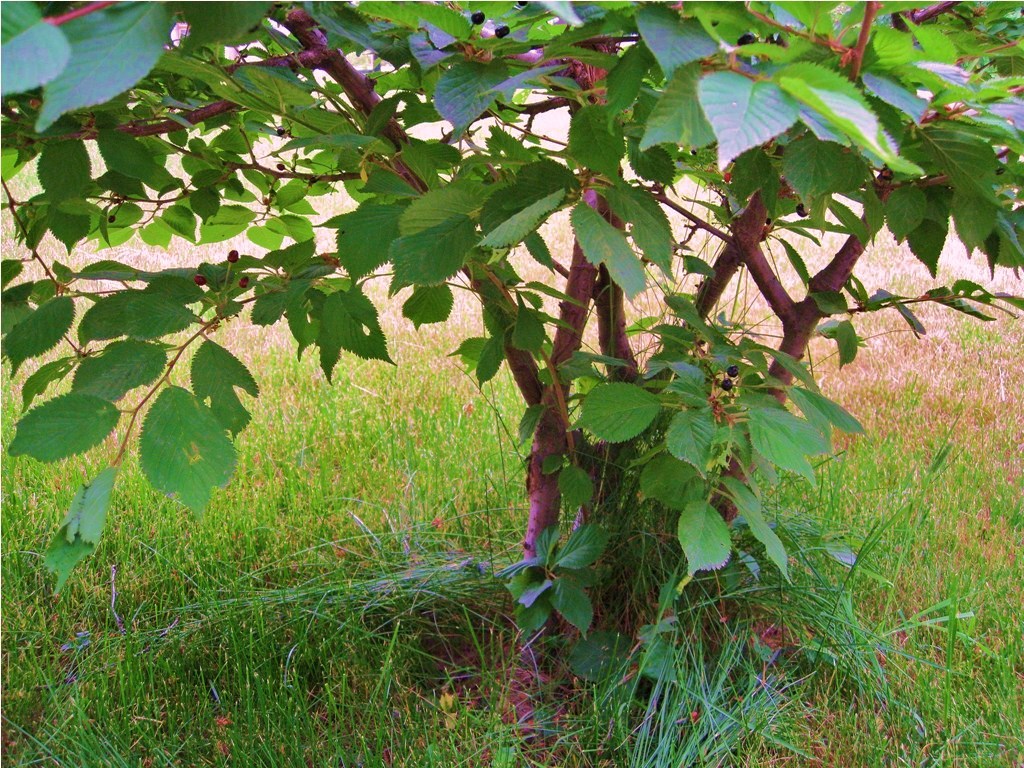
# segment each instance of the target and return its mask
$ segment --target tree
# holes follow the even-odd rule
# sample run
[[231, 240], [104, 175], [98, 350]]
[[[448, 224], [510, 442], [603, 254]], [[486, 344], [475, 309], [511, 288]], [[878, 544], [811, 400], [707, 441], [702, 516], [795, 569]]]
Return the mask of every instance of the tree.
[[[482, 385], [507, 365], [523, 398], [522, 436], [530, 441], [523, 560], [507, 570], [523, 627], [539, 628], [555, 609], [583, 632], [592, 623], [586, 572], [607, 543], [599, 515], [626, 481], [673, 512], [689, 576], [725, 565], [733, 549], [729, 524], [739, 515], [784, 575], [787, 549], [761, 512], [761, 490], [786, 471], [814, 479], [807, 456], [829, 451], [832, 428], [859, 432], [858, 421], [820, 393], [802, 359], [816, 333], [835, 340], [842, 365], [858, 354], [857, 314], [893, 308], [920, 331], [912, 306], [929, 301], [987, 320], [987, 309], [1024, 308], [1024, 301], [963, 280], [911, 297], [868, 291], [855, 275], [858, 261], [884, 225], [934, 274], [950, 230], [994, 269], [1023, 267], [1021, 18], [1015, 4], [824, 3], [791, 5], [571, 3], [406, 4], [130, 3], [69, 4], [56, 16], [35, 2], [3, 4], [3, 188], [24, 257], [3, 260], [3, 349], [12, 369], [60, 347], [61, 356], [37, 368], [23, 383], [24, 414], [8, 452], [50, 462], [93, 449], [117, 430], [110, 466], [78, 493], [46, 556], [61, 583], [99, 539], [124, 453], [135, 442], [151, 485], [199, 512], [230, 478], [257, 381], [232, 353], [205, 335], [246, 315], [257, 326], [286, 322], [301, 352], [314, 347], [328, 380], [343, 353], [390, 363], [388, 345], [365, 285], [383, 279], [415, 325], [446, 321], [456, 286], [470, 289], [481, 302], [484, 332], [457, 350]], [[223, 261], [150, 272], [106, 258], [78, 270], [41, 258], [37, 245], [51, 235], [71, 250], [81, 243], [218, 243], [245, 232], [259, 253], [229, 252]], [[782, 328], [778, 348], [762, 343], [735, 319], [713, 315], [719, 300], [741, 271], [748, 272]], [[575, 239], [571, 253], [552, 253], [538, 228], [560, 210], [568, 210]], [[666, 316], [659, 323], [630, 326], [625, 303], [648, 291], [659, 296]], [[844, 240], [823, 268], [810, 272], [798, 246], [818, 242], [816, 233], [838, 233]], [[359, 203], [350, 213], [319, 222], [316, 201], [343, 188]], [[534, 132], [535, 117], [557, 109], [569, 115], [567, 142]], [[17, 200], [7, 182], [33, 161], [42, 193]], [[509, 253], [521, 245], [551, 279], [525, 283]], [[688, 246], [698, 232], [720, 244], [710, 264]], [[336, 251], [316, 253], [314, 227], [336, 232]], [[581, 523], [561, 542], [558, 525], [564, 512]], [[677, 241], [666, 211], [683, 218], [688, 236]], [[597, 352], [583, 346], [590, 319], [597, 325]], [[799, 277], [799, 296], [784, 288], [784, 269]], [[369, 50], [377, 66], [367, 73], [353, 61]], [[786, 254], [783, 267], [766, 257], [766, 243]], [[45, 400], [48, 389], [68, 380], [68, 392]], [[642, 356], [634, 345], [640, 333], [653, 342]], [[39, 274], [18, 280], [27, 261]]]

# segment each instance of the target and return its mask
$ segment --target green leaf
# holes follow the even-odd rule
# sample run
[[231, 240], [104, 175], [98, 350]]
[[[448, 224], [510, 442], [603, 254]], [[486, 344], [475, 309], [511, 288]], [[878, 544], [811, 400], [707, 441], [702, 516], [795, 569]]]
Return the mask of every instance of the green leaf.
[[585, 635], [593, 620], [593, 608], [590, 600], [585, 591], [571, 580], [564, 578], [555, 579], [551, 594], [551, 604], [564, 618], [584, 635]]
[[331, 381], [332, 373], [343, 349], [365, 359], [375, 359], [393, 363], [388, 353], [386, 339], [380, 325], [376, 308], [366, 296], [355, 287], [347, 291], [338, 291], [328, 296], [323, 305], [317, 344], [320, 348], [321, 365], [327, 377]]
[[559, 189], [519, 211], [493, 229], [481, 240], [480, 245], [484, 247], [496, 248], [509, 247], [516, 245], [533, 233], [550, 214], [559, 207], [565, 196], [564, 189]]
[[182, 14], [189, 27], [189, 33], [186, 42], [187, 47], [192, 48], [224, 41], [237, 42], [236, 38], [244, 35], [260, 22], [272, 3], [258, 2], [233, 2], [188, 2], [181, 5]]
[[668, 449], [673, 456], [692, 465], [703, 478], [710, 458], [711, 443], [715, 432], [715, 425], [709, 408], [682, 410], [673, 417], [666, 434], [666, 442]]
[[577, 14], [574, 7], [574, 3], [567, 0], [541, 0], [540, 5], [571, 26], [580, 26], [584, 23]]
[[602, 192], [614, 212], [630, 225], [630, 236], [648, 259], [659, 267], [667, 274], [671, 274], [674, 239], [669, 221], [659, 204], [647, 193], [627, 184], [621, 183]]
[[731, 539], [728, 527], [721, 515], [705, 500], [701, 499], [689, 502], [680, 514], [678, 525], [678, 536], [687, 560], [688, 572], [690, 576], [701, 570], [716, 570], [724, 566], [729, 560], [731, 549]]
[[72, 393], [55, 398], [32, 409], [18, 422], [16, 434], [9, 448], [9, 455], [28, 455], [42, 462], [52, 462], [87, 451], [104, 440], [116, 428], [120, 415], [118, 409], [109, 401], [90, 395]]
[[158, 190], [175, 183], [175, 179], [157, 159], [157, 155], [152, 151], [146, 143], [117, 130], [100, 131], [97, 141], [97, 146], [109, 171], [114, 171], [130, 178], [139, 179], [152, 188]]
[[195, 396], [204, 403], [208, 398], [210, 409], [222, 425], [234, 436], [241, 432], [252, 418], [239, 398], [235, 388], [239, 388], [253, 397], [259, 396], [259, 387], [246, 366], [229, 351], [211, 341], [205, 340], [195, 355], [191, 365], [191, 384]]
[[939, 259], [944, 247], [948, 232], [948, 222], [940, 222], [926, 218], [922, 223], [908, 234], [907, 241], [913, 253], [928, 269], [933, 278], [937, 276], [937, 267]]
[[809, 297], [813, 300], [819, 311], [825, 315], [845, 314], [849, 311], [845, 297], [841, 292], [837, 291], [810, 292]]
[[118, 474], [118, 467], [112, 466], [102, 471], [91, 483], [82, 485], [72, 501], [71, 506], [62, 524], [62, 530], [68, 543], [72, 544], [77, 539], [93, 544], [97, 544], [104, 528], [106, 514], [109, 504], [111, 493]]
[[607, 107], [599, 105], [588, 105], [579, 110], [572, 118], [569, 133], [569, 152], [580, 166], [598, 171], [613, 180], [618, 178], [621, 160], [625, 152], [625, 142], [622, 127], [612, 112]]
[[828, 447], [822, 435], [808, 422], [781, 408], [750, 408], [748, 426], [752, 445], [761, 455], [780, 468], [792, 471], [805, 477], [813, 484], [815, 482], [813, 470], [805, 455], [825, 453]]
[[57, 240], [61, 242], [70, 254], [75, 245], [89, 234], [92, 228], [91, 219], [87, 216], [65, 214], [51, 207], [48, 213], [47, 221], [51, 232]]
[[415, 234], [398, 238], [391, 244], [390, 257], [395, 269], [395, 281], [400, 285], [438, 285], [455, 275], [464, 264], [469, 253], [478, 240], [474, 222], [464, 215], [459, 215]]
[[927, 198], [923, 191], [915, 186], [899, 186], [891, 192], [884, 205], [886, 223], [890, 231], [898, 241], [902, 241], [923, 222], [927, 209]]
[[[864, 83], [870, 92], [883, 101], [908, 115], [915, 123], [920, 124], [928, 107], [928, 102], [886, 78], [866, 73], [861, 76]], [[909, 41], [908, 37], [902, 33], [895, 33], [905, 38]]]
[[518, 296], [518, 309], [510, 340], [513, 347], [538, 354], [547, 338], [542, 317], [538, 312], [527, 308], [524, 304], [522, 298]]
[[57, 297], [46, 302], [11, 328], [3, 340], [3, 353], [11, 362], [13, 375], [25, 360], [39, 356], [54, 348], [70, 329], [74, 319], [74, 301], [69, 297]]
[[647, 149], [659, 144], [681, 145], [692, 148], [699, 148], [711, 143], [716, 138], [698, 99], [698, 88], [702, 72], [699, 64], [695, 63], [678, 70], [670, 80], [647, 120], [644, 134], [640, 144], [640, 149]]
[[225, 486], [234, 471], [236, 459], [235, 449], [214, 413], [189, 391], [175, 386], [168, 386], [159, 396], [146, 417], [140, 438], [140, 461], [143, 472], [155, 488], [178, 499], [195, 513], [201, 513], [207, 506], [214, 488]]
[[450, 315], [454, 305], [454, 297], [450, 287], [446, 285], [438, 286], [419, 286], [414, 289], [412, 294], [403, 305], [402, 312], [403, 316], [412, 321], [415, 328], [419, 329], [422, 325], [446, 321]]
[[724, 170], [732, 160], [751, 148], [762, 144], [787, 130], [797, 119], [798, 111], [794, 102], [773, 83], [764, 81], [756, 82], [734, 72], [714, 72], [701, 79], [698, 89], [700, 104], [718, 140], [718, 168]]
[[[584, 524], [572, 532], [564, 545], [557, 550], [554, 565], [559, 568], [574, 569], [582, 569], [594, 564], [604, 551], [609, 539], [608, 533], [598, 525], [592, 524]], [[574, 469], [583, 473], [589, 483], [589, 475], [578, 467], [571, 465], [562, 470], [563, 476], [566, 470]], [[570, 483], [582, 485], [582, 479], [578, 478]]]
[[646, 497], [652, 498], [673, 509], [681, 509], [696, 497], [704, 498], [704, 484], [692, 466], [677, 459], [666, 453], [661, 453], [645, 464], [640, 477], [641, 490]]
[[12, 280], [21, 274], [24, 265], [22, 261], [18, 259], [4, 259], [0, 264], [0, 270], [2, 270], [2, 288], [6, 289]]
[[956, 189], [969, 190], [982, 197], [993, 199], [992, 187], [996, 180], [995, 174], [998, 164], [991, 144], [972, 130], [956, 125], [928, 124], [920, 133], [924, 149], [948, 177]]
[[630, 247], [624, 234], [608, 222], [588, 205], [582, 202], [575, 206], [571, 214], [571, 223], [581, 248], [588, 261], [596, 266], [604, 263], [612, 278], [623, 290], [628, 298], [634, 298], [646, 288], [646, 276], [639, 260]]
[[92, 483], [82, 485], [73, 499], [67, 516], [47, 550], [44, 560], [45, 567], [58, 576], [55, 592], [60, 592], [75, 565], [94, 551], [103, 529], [113, 487], [118, 471], [118, 467], [108, 467], [95, 478]]
[[636, 385], [625, 383], [602, 383], [593, 388], [584, 399], [580, 424], [588, 429], [600, 439], [615, 443], [629, 440], [640, 434], [652, 423], [659, 413], [661, 408], [658, 397]]
[[465, 184], [450, 184], [442, 188], [430, 191], [414, 200], [407, 208], [400, 219], [399, 226], [400, 233], [404, 236], [413, 235], [444, 223], [453, 217], [462, 216], [470, 217], [482, 207], [483, 194], [481, 189]]
[[126, 290], [102, 298], [85, 313], [78, 328], [78, 335], [82, 342], [110, 339], [125, 335], [140, 340], [153, 339], [183, 330], [197, 319], [193, 313], [171, 298], [163, 295], [132, 290]]
[[821, 141], [808, 134], [787, 146], [783, 161], [783, 173], [790, 185], [809, 203], [818, 198], [834, 193], [861, 189], [868, 177], [868, 167], [860, 156], [836, 143]]
[[53, 124], [60, 115], [73, 110], [102, 103], [128, 89], [148, 74], [164, 52], [164, 46], [170, 43], [170, 23], [167, 7], [162, 3], [129, 3], [78, 17], [61, 27], [71, 46], [71, 60], [62, 72], [45, 86], [43, 103], [35, 129], [41, 132]]
[[[559, 490], [566, 507], [570, 509], [577, 508], [589, 502], [593, 496], [594, 490], [593, 483], [588, 473], [580, 467], [573, 465], [568, 465], [560, 471], [558, 481]], [[581, 566], [565, 566], [569, 567], [583, 567]]]
[[864, 428], [856, 418], [838, 404], [819, 393], [800, 387], [792, 387], [789, 391], [790, 397], [803, 413], [806, 418], [818, 428], [820, 432], [827, 436], [833, 427], [850, 434], [864, 434]]
[[44, 393], [51, 383], [63, 380], [74, 367], [75, 357], [65, 357], [42, 365], [31, 375], [26, 379], [22, 386], [22, 397], [23, 409], [28, 410], [35, 398]]
[[4, 73], [0, 85], [0, 96], [29, 91], [50, 82], [62, 72], [70, 59], [71, 49], [66, 37], [59, 27], [44, 22], [35, 3], [5, 3], [0, 6], [1, 15], [0, 26], [3, 30], [3, 42], [0, 48], [0, 69]]
[[961, 241], [969, 254], [976, 248], [983, 248], [986, 240], [995, 227], [998, 207], [987, 199], [974, 194], [957, 189], [954, 194], [950, 207], [953, 213], [956, 231]]
[[460, 136], [466, 128], [493, 104], [498, 95], [495, 88], [508, 78], [507, 66], [497, 60], [486, 64], [475, 61], [459, 61], [446, 70], [438, 80], [434, 96], [436, 109], [440, 115], [454, 126], [454, 137]]
[[628, 48], [608, 74], [606, 79], [607, 85], [607, 96], [606, 105], [614, 114], [621, 113], [633, 105], [639, 95], [644, 78], [654, 61], [645, 46], [635, 45]]
[[832, 70], [807, 62], [785, 66], [776, 76], [782, 89], [812, 110], [816, 116], [829, 126], [850, 138], [853, 142], [889, 166], [893, 171], [917, 175], [923, 173], [919, 167], [898, 155], [897, 150], [863, 96], [851, 82]]
[[788, 566], [788, 556], [784, 545], [776, 533], [768, 524], [763, 514], [761, 503], [748, 486], [734, 478], [726, 476], [721, 479], [726, 490], [735, 503], [737, 508], [746, 520], [749, 527], [754, 536], [763, 544], [769, 557], [777, 566], [785, 578], [789, 581]]
[[83, 142], [78, 140], [49, 142], [45, 144], [38, 163], [37, 173], [39, 180], [49, 199], [53, 202], [82, 197], [91, 179], [91, 164], [87, 150]]
[[88, 356], [78, 365], [71, 390], [75, 393], [93, 395], [114, 402], [135, 388], [152, 383], [160, 376], [166, 364], [167, 356], [165, 349], [157, 345], [133, 340], [124, 340], [108, 344], [101, 354]]
[[704, 30], [700, 23], [695, 20], [681, 18], [676, 10], [660, 3], [644, 3], [637, 15], [637, 26], [644, 42], [654, 55], [666, 77], [671, 78], [677, 68], [715, 54], [718, 50], [718, 45]]
[[187, 207], [181, 204], [176, 204], [165, 209], [159, 219], [174, 232], [192, 243], [196, 243], [196, 218], [193, 212]]

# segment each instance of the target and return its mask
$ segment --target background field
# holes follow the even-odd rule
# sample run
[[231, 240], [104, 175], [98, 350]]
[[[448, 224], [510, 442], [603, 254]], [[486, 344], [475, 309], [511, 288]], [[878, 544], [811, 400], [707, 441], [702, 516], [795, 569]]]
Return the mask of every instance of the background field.
[[[480, 390], [448, 354], [481, 324], [470, 294], [461, 291], [452, 322], [415, 333], [395, 304], [379, 302], [397, 368], [344, 357], [330, 387], [310, 354], [298, 361], [287, 332], [231, 323], [213, 337], [246, 361], [264, 389], [242, 438], [237, 476], [200, 521], [147, 486], [133, 457], [126, 461], [101, 546], [56, 598], [40, 558], [79, 483], [109, 459], [113, 442], [86, 458], [45, 466], [29, 460], [4, 458], [2, 515], [3, 751], [6, 764], [115, 765], [428, 765], [629, 765], [628, 730], [582, 683], [565, 688], [558, 733], [535, 752], [516, 735], [521, 692], [506, 681], [517, 662], [509, 600], [491, 572], [516, 557], [524, 510], [520, 447], [512, 436], [521, 413], [507, 373]], [[792, 680], [769, 737], [754, 732], [726, 765], [1019, 765], [1024, 758], [1024, 575], [1024, 421], [1023, 324], [1004, 315], [987, 324], [941, 309], [921, 309], [928, 335], [916, 340], [895, 312], [856, 321], [868, 344], [852, 365], [838, 373], [829, 342], [815, 342], [813, 361], [825, 392], [863, 420], [868, 436], [839, 439], [839, 456], [822, 464], [817, 489], [786, 484], [773, 503], [780, 514], [799, 513], [873, 545], [850, 591], [868, 626], [898, 650], [884, 659], [891, 686], [882, 700], [855, 696], [823, 666], [818, 673]], [[867, 287], [914, 293], [936, 283], [883, 232], [860, 274]], [[148, 266], [218, 261], [242, 241], [153, 253], [134, 242], [102, 255]], [[950, 242], [941, 264], [940, 283], [966, 276], [989, 286], [984, 262]], [[27, 367], [15, 383], [3, 372], [3, 443], [13, 436]], [[725, 308], [755, 322], [760, 311], [753, 287], [741, 282]], [[553, 251], [570, 243], [564, 220], [545, 230]], [[1022, 283], [1003, 273], [994, 287], [1021, 294]], [[5, 258], [20, 253], [3, 219]], [[946, 444], [953, 446], [941, 467], [932, 465]], [[641, 299], [637, 316], [658, 311]]]

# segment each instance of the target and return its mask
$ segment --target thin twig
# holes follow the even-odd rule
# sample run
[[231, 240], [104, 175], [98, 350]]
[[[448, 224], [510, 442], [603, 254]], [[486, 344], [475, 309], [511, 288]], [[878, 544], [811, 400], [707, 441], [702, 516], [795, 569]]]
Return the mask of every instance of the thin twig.
[[657, 201], [663, 205], [678, 213], [688, 220], [695, 226], [713, 235], [726, 243], [731, 242], [732, 237], [728, 234], [700, 218], [662, 193], [657, 193], [653, 195]]
[[44, 22], [54, 26], [60, 26], [70, 21], [90, 14], [116, 4], [114, 0], [90, 3], [63, 14], [57, 16], [44, 18]]

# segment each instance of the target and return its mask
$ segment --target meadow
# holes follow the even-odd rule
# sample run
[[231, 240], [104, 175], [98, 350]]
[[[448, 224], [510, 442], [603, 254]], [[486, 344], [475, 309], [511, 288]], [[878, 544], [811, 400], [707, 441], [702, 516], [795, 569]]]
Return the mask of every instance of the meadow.
[[[747, 635], [687, 648], [685, 698], [676, 709], [699, 718], [660, 722], [646, 714], [636, 688], [617, 678], [592, 684], [566, 674], [547, 698], [524, 707], [511, 599], [493, 572], [517, 558], [525, 510], [517, 396], [506, 370], [481, 390], [450, 353], [480, 325], [479, 309], [463, 291], [451, 322], [417, 331], [377, 293], [396, 367], [344, 357], [330, 386], [309, 354], [298, 360], [287, 331], [231, 322], [213, 337], [244, 359], [263, 389], [241, 441], [237, 475], [200, 520], [147, 486], [134, 457], [127, 458], [100, 548], [74, 574], [59, 597], [41, 559], [79, 483], [100, 468], [114, 443], [83, 457], [48, 466], [22, 458], [3, 460], [2, 571], [3, 758], [5, 765], [130, 766], [524, 766], [528, 765], [1017, 766], [1024, 764], [1024, 488], [1023, 325], [1002, 313], [990, 324], [928, 305], [918, 312], [929, 332], [918, 340], [894, 311], [856, 319], [867, 346], [840, 372], [831, 341], [816, 340], [812, 362], [825, 393], [862, 419], [867, 435], [837, 438], [837, 455], [820, 463], [816, 488], [787, 481], [770, 502], [777, 518], [814, 526], [861, 552], [853, 571], [837, 567], [778, 596], [779, 624], [793, 611], [827, 610], [859, 618], [857, 657], [884, 677], [824, 659], [791, 667], [752, 664]], [[883, 231], [859, 274], [869, 290], [921, 291], [934, 285], [926, 270]], [[146, 266], [217, 261], [238, 242], [195, 247], [176, 241], [170, 254], [149, 251], [136, 241], [102, 254]], [[940, 264], [940, 284], [963, 276], [991, 286], [983, 259], [950, 242]], [[3, 371], [3, 444], [13, 437], [27, 365], [16, 381]], [[741, 280], [723, 308], [755, 324], [760, 310], [752, 286]], [[553, 250], [570, 244], [568, 226], [559, 219], [544, 230]], [[745, 669], [752, 687], [742, 696], [717, 673]], [[1021, 294], [1021, 281], [1001, 273], [994, 287]], [[4, 218], [4, 258], [21, 253]], [[535, 737], [524, 741], [517, 722], [528, 710]], [[636, 317], [658, 313], [658, 307], [639, 301]], [[715, 606], [728, 630], [729, 606]], [[47, 258], [67, 258], [47, 245]]]

